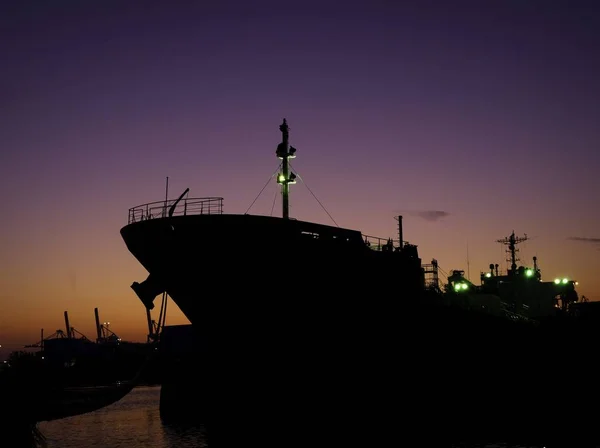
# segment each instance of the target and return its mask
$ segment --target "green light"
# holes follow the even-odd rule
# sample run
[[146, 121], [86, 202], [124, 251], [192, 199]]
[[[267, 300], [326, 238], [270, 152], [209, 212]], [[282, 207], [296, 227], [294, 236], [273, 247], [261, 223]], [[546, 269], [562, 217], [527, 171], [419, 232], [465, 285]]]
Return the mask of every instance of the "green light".
[[490, 272], [489, 272], [484, 275], [488, 278], [492, 278], [490, 277], [492, 276]]
[[568, 283], [568, 279], [567, 278], [563, 278], [562, 281], [563, 284], [567, 284]]
[[533, 272], [534, 273], [532, 269], [527, 269], [525, 272], [526, 276], [529, 277], [533, 276]]
[[278, 177], [278, 183], [283, 183], [285, 180], [285, 176], [283, 174], [279, 174]]
[[453, 284], [453, 287], [456, 292], [458, 292], [462, 290], [466, 290], [469, 288], [468, 284], [464, 283], [457, 283]]
[[556, 284], [560, 284], [560, 282], [561, 280], [557, 278], [554, 280], [555, 285]]

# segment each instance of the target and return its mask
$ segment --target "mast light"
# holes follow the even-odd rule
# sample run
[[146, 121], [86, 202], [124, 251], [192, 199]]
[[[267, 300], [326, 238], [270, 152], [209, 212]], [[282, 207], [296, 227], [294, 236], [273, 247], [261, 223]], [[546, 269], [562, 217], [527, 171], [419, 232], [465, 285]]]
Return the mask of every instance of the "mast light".
[[281, 173], [279, 173], [277, 179], [277, 183], [282, 184], [295, 184], [296, 182], [296, 178], [297, 176], [292, 172], [290, 172], [287, 180], [285, 174]]

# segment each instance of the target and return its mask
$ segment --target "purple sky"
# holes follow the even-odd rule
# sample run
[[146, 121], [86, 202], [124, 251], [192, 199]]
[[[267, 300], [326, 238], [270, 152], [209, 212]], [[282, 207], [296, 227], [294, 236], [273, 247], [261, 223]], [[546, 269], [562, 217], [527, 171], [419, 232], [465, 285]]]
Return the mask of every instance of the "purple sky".
[[[129, 284], [145, 279], [145, 272], [127, 250], [119, 235], [130, 206], [163, 199], [166, 175], [174, 198], [188, 186], [191, 196], [223, 196], [227, 213], [244, 213], [278, 165], [274, 150], [280, 140], [279, 125], [285, 116], [291, 128], [291, 143], [299, 150], [293, 166], [339, 225], [382, 237], [396, 236], [395, 214], [404, 214], [404, 238], [418, 245], [425, 263], [436, 257], [444, 270], [467, 269], [467, 245], [472, 280], [493, 261], [505, 266], [502, 246], [494, 241], [515, 232], [533, 238], [520, 246], [523, 263], [536, 254], [546, 281], [563, 274], [580, 280], [579, 293], [600, 301], [599, 156], [600, 126], [600, 10], [594, 1], [414, 1], [411, 7], [381, 0], [350, 4], [335, 2], [212, 2], [106, 1], [13, 1], [0, 4], [0, 190], [4, 194], [0, 227], [0, 345], [36, 342], [41, 326], [48, 334], [63, 326], [62, 311], [69, 310], [72, 326], [92, 337], [94, 306], [122, 338], [141, 340], [145, 334], [145, 313]], [[299, 219], [333, 223], [301, 182], [292, 188], [291, 215]], [[249, 212], [269, 215], [278, 186], [272, 182]], [[427, 221], [418, 215], [430, 210], [446, 212], [441, 220]], [[167, 323], [186, 321], [173, 311]], [[273, 214], [281, 215], [279, 196]]]

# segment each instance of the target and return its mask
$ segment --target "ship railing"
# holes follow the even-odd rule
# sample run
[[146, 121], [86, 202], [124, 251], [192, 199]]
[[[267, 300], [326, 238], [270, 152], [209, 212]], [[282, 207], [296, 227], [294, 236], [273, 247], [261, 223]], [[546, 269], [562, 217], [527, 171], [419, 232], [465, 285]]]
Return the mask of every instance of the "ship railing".
[[[389, 247], [389, 243], [390, 239], [389, 238], [385, 238], [368, 235], [362, 234], [363, 241], [369, 248], [375, 251], [381, 251], [385, 250]], [[391, 240], [393, 248], [399, 247], [400, 243], [399, 239], [393, 239]], [[409, 241], [403, 241], [403, 245], [410, 245]]]
[[172, 216], [200, 215], [207, 214], [223, 214], [223, 197], [207, 197], [205, 198], [187, 198], [181, 199], [177, 204], [177, 199], [158, 201], [140, 205], [129, 209], [128, 220], [128, 224], [159, 218], [165, 218], [169, 216], [171, 207], [176, 203]]

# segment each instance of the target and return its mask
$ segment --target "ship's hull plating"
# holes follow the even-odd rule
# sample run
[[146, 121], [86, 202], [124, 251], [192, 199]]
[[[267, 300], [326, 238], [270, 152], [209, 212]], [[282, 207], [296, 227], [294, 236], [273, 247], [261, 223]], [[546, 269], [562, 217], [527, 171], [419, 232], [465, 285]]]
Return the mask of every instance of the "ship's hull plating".
[[317, 428], [347, 445], [349, 430], [357, 443], [384, 436], [404, 440], [403, 431], [413, 432], [417, 426], [438, 425], [437, 437], [452, 439], [540, 436], [565, 428], [553, 423], [563, 409], [584, 406], [598, 396], [595, 386], [576, 392], [568, 383], [576, 371], [591, 377], [597, 370], [595, 355], [590, 353], [589, 338], [571, 329], [544, 331], [532, 326], [442, 306], [422, 290], [421, 260], [394, 252], [376, 252], [366, 248], [359, 233], [275, 218], [239, 215], [202, 215], [145, 221], [124, 227], [121, 232], [130, 251], [151, 275], [140, 291], [151, 295], [165, 289], [196, 328], [204, 345], [200, 378], [207, 386], [206, 402], [197, 411], [200, 419], [207, 420], [217, 434], [230, 422], [262, 422], [272, 434], [301, 439], [300, 429]]

